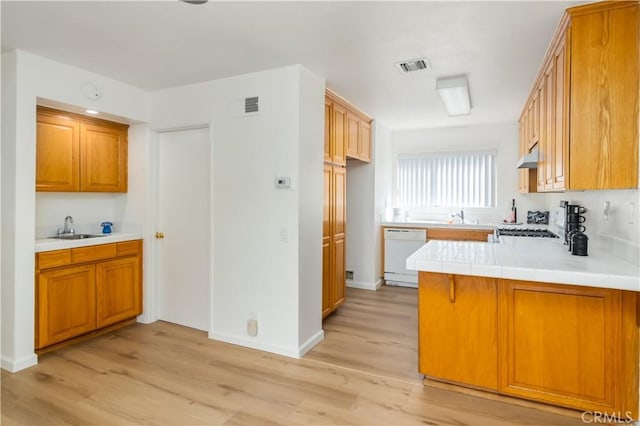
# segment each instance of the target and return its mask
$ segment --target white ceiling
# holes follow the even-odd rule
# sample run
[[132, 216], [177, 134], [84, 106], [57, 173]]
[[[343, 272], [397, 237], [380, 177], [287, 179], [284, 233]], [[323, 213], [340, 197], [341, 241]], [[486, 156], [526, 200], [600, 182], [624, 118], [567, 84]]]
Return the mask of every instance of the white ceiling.
[[[450, 126], [517, 120], [547, 46], [565, 8], [578, 2], [553, 1], [473, 2], [306, 2], [212, 2], [198, 7], [175, 0], [130, 2], [112, 1], [35, 2], [2, 0], [2, 51], [16, 48], [105, 75], [147, 90], [160, 89], [299, 63], [326, 79], [326, 84], [365, 111], [393, 129]], [[447, 117], [435, 90], [436, 77], [468, 74], [473, 109], [471, 116]], [[396, 61], [427, 56], [434, 69], [403, 76], [393, 65]]]

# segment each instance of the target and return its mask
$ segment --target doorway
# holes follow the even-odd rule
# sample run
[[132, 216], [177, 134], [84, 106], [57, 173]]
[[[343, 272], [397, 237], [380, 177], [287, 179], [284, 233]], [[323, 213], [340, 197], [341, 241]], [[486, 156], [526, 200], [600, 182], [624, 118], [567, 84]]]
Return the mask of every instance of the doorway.
[[157, 313], [158, 319], [205, 331], [209, 331], [210, 315], [211, 248], [210, 157], [211, 147], [208, 128], [202, 128], [171, 131], [158, 133], [158, 162], [156, 227], [157, 271]]

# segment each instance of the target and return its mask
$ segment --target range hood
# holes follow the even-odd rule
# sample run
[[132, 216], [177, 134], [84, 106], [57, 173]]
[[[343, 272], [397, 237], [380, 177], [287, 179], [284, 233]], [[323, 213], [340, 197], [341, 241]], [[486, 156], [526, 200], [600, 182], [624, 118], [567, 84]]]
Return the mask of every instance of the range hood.
[[538, 164], [538, 149], [537, 147], [517, 161], [517, 169], [528, 169], [537, 168]]

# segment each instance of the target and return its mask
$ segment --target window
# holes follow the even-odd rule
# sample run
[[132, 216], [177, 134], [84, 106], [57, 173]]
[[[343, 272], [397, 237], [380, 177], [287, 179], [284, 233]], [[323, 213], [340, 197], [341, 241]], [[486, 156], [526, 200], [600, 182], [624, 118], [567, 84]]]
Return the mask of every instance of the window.
[[495, 207], [496, 203], [496, 151], [478, 151], [470, 152], [429, 153], [423, 154], [399, 154], [397, 165], [397, 195], [400, 206], [413, 208], [426, 207]]

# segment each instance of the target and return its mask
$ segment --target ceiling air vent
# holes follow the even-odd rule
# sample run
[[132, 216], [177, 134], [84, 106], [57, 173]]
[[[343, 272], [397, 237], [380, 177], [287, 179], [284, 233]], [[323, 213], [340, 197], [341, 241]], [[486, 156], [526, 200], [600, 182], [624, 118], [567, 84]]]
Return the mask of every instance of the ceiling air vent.
[[245, 98], [244, 103], [245, 101], [245, 105], [244, 109], [245, 113], [255, 113], [259, 112], [259, 99], [256, 95], [256, 97], [249, 97]]
[[420, 59], [415, 59], [404, 61], [399, 62], [395, 64], [396, 66], [402, 73], [407, 74], [413, 72], [424, 70], [431, 69], [431, 65], [428, 58], [418, 58]]

